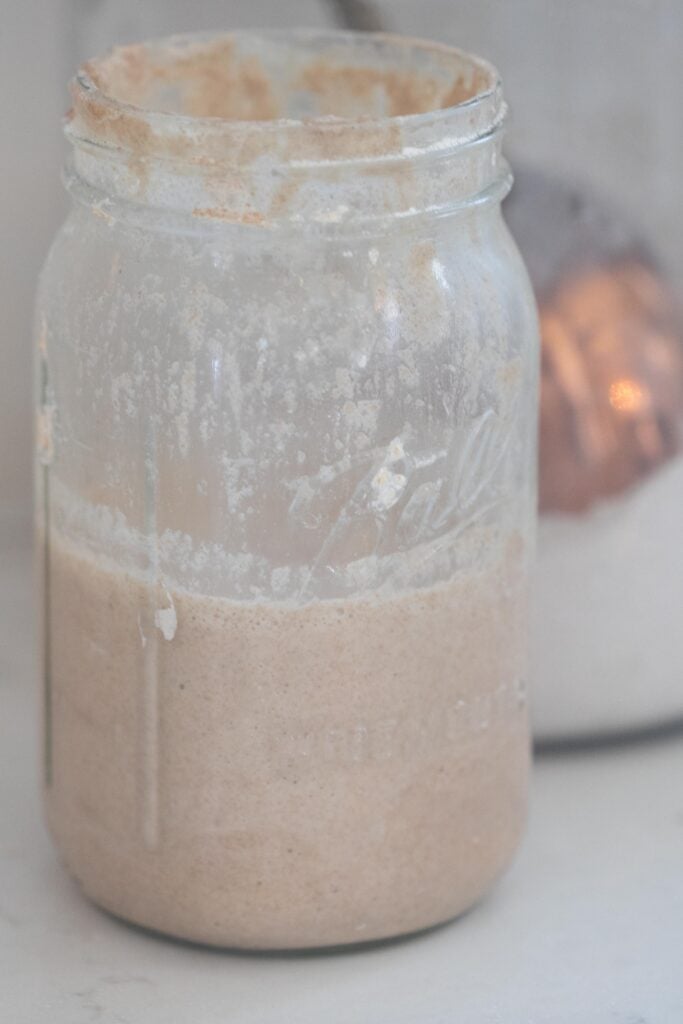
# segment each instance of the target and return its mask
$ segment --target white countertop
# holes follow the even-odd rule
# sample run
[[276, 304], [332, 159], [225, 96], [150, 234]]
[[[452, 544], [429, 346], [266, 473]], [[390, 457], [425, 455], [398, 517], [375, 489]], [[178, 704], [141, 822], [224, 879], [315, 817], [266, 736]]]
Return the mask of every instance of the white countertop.
[[41, 822], [38, 788], [37, 689], [32, 670], [29, 561], [26, 546], [16, 540], [0, 547], [0, 1021], [4, 1024], [683, 1024], [683, 736], [588, 753], [545, 756], [536, 761], [531, 822], [525, 842], [513, 869], [485, 902], [455, 924], [410, 940], [363, 951], [313, 956], [247, 955], [195, 948], [145, 934], [106, 916], [85, 901], [62, 869]]

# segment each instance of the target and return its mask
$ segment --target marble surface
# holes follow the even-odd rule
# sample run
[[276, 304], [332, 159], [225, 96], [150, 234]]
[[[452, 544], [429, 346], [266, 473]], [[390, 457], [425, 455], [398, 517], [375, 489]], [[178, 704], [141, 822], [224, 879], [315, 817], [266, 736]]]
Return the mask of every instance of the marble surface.
[[89, 905], [62, 869], [41, 822], [38, 777], [37, 709], [39, 696], [33, 670], [29, 556], [22, 529], [0, 537], [0, 1020], [11, 1024], [683, 1024], [683, 736], [601, 750], [541, 757], [536, 763], [528, 834], [514, 866], [492, 896], [455, 924], [410, 940], [358, 952], [310, 956], [256, 956], [194, 948], [133, 930]]

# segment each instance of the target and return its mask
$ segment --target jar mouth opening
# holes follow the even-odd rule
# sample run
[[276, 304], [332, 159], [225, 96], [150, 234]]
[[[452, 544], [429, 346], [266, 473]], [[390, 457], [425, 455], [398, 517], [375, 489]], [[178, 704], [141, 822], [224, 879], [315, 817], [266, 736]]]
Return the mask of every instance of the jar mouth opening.
[[413, 151], [440, 145], [447, 139], [450, 148], [490, 135], [502, 122], [505, 111], [498, 73], [487, 61], [442, 44], [390, 34], [300, 30], [187, 34], [119, 47], [83, 65], [72, 82], [73, 107], [67, 116], [67, 133], [73, 140], [128, 152], [140, 157], [162, 157], [198, 163], [251, 161], [276, 146], [282, 162], [370, 159], [390, 155], [414, 155]]

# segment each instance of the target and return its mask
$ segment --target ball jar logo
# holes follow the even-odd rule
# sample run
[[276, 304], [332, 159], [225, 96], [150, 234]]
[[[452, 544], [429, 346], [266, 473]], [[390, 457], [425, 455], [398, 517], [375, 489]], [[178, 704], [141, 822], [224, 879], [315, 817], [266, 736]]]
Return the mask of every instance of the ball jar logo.
[[399, 759], [403, 762], [423, 758], [431, 752], [437, 753], [457, 744], [470, 741], [488, 730], [502, 725], [508, 727], [515, 714], [526, 707], [526, 682], [521, 679], [514, 679], [490, 692], [478, 694], [471, 700], [457, 699], [450, 705], [434, 708], [422, 714], [390, 717], [333, 724], [318, 722], [303, 723], [296, 732], [265, 738], [269, 755], [277, 765], [284, 767], [301, 767], [322, 763], [342, 768], [360, 764]]

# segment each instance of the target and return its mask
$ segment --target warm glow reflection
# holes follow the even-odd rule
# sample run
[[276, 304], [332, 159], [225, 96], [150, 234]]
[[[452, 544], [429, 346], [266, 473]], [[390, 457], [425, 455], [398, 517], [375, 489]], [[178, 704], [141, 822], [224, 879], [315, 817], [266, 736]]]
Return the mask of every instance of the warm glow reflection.
[[643, 390], [637, 381], [629, 378], [622, 378], [612, 383], [609, 390], [609, 402], [615, 410], [632, 413], [642, 410], [645, 404], [645, 396]]

